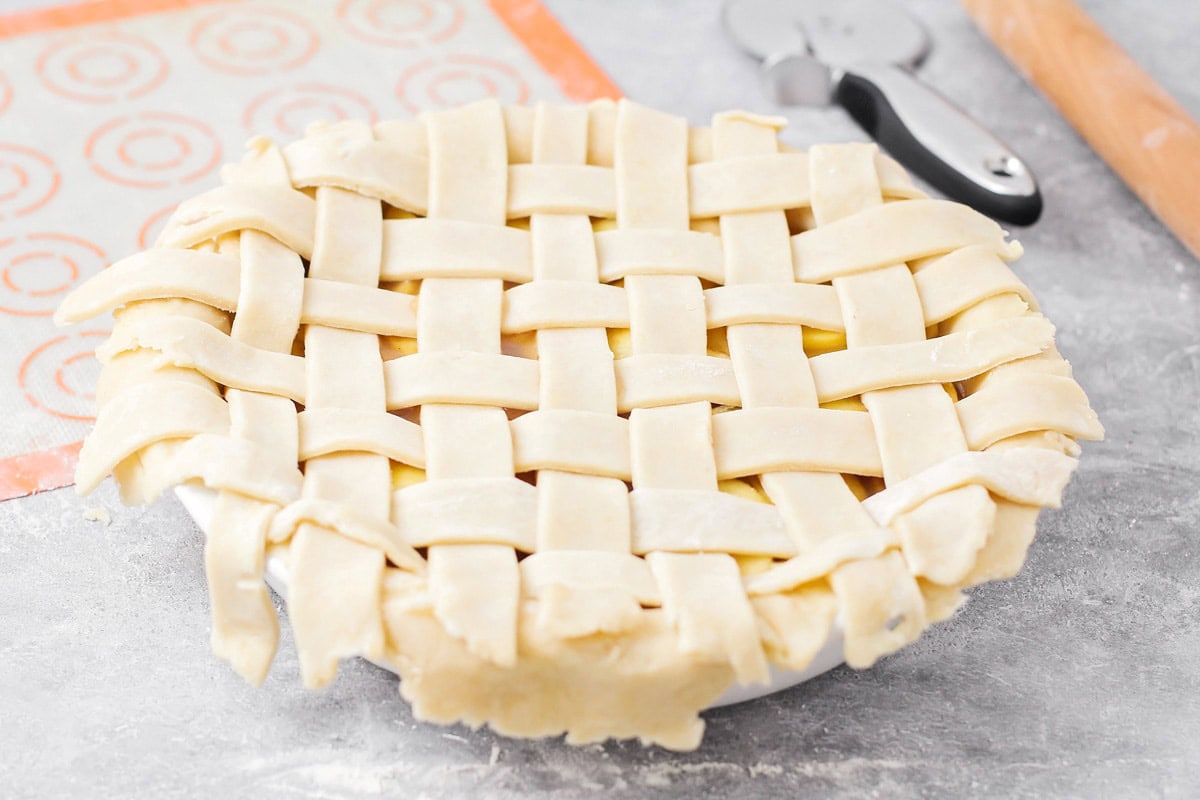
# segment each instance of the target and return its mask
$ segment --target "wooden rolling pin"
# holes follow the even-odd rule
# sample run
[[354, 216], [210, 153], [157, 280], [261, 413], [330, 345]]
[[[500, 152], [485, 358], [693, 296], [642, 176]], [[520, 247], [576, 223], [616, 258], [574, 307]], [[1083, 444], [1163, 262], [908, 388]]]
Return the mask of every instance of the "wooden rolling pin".
[[1200, 125], [1168, 94], [1072, 0], [962, 0], [972, 18], [1030, 81], [1042, 91], [1098, 154], [1189, 249], [1200, 259]]

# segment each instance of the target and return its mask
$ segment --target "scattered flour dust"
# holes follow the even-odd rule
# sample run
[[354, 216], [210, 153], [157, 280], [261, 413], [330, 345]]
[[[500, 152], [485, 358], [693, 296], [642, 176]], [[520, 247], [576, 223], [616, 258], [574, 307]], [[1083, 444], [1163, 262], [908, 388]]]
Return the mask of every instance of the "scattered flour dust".
[[773, 764], [760, 763], [749, 766], [749, 773], [751, 777], [757, 777], [761, 775], [768, 776], [777, 776], [782, 774], [784, 770], [781, 765]]
[[1170, 137], [1173, 131], [1171, 126], [1167, 125], [1162, 125], [1146, 133], [1141, 140], [1142, 147], [1151, 150], [1161, 147]]
[[112, 521], [111, 513], [104, 507], [97, 507], [84, 510], [83, 515], [83, 519], [90, 522], [96, 522], [106, 526], [110, 525]]
[[900, 770], [909, 767], [905, 762], [883, 759], [850, 758], [831, 762], [799, 762], [787, 766], [760, 762], [749, 766], [728, 762], [707, 762], [678, 764], [660, 763], [637, 770], [639, 782], [645, 786], [659, 788], [671, 786], [676, 779], [698, 774], [715, 776], [724, 775], [729, 777], [772, 778], [790, 774], [811, 778], [823, 777], [838, 780], [844, 780], [864, 771], [874, 770], [885, 771]]
[[710, 775], [725, 774], [735, 778], [745, 775], [746, 769], [743, 765], [729, 762], [701, 762], [680, 764], [662, 763], [656, 764], [639, 770], [641, 781], [644, 785], [659, 788], [671, 786], [675, 778], [697, 773]]

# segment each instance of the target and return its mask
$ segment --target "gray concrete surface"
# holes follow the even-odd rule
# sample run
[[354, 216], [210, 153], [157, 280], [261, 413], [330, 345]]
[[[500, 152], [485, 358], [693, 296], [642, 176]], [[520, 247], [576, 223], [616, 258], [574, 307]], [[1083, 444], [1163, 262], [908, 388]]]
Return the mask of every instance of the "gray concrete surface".
[[[209, 653], [200, 536], [173, 498], [147, 509], [122, 510], [109, 486], [85, 501], [66, 490], [0, 504], [0, 797], [457, 797], [964, 797], [1195, 798], [1200, 793], [1200, 267], [974, 30], [956, 4], [931, 0], [910, 5], [936, 35], [937, 48], [922, 74], [1008, 140], [1035, 166], [1047, 197], [1045, 219], [1019, 234], [1028, 254], [1016, 267], [1058, 324], [1060, 344], [1108, 428], [1108, 441], [1088, 448], [1062, 511], [1045, 514], [1025, 571], [1012, 582], [982, 587], [961, 615], [867, 672], [841, 669], [787, 693], [710, 713], [703, 748], [686, 756], [624, 742], [579, 749], [415, 723], [391, 676], [362, 662], [347, 663], [333, 687], [319, 694], [302, 691], [286, 628], [278, 660], [264, 689], [248, 688]], [[631, 97], [701, 119], [728, 106], [769, 109], [757, 93], [751, 68], [720, 36], [713, 2], [547, 1]], [[1194, 113], [1200, 113], [1200, 5], [1190, 0], [1148, 3], [1091, 0], [1086, 7]], [[793, 114], [797, 141], [859, 137], [855, 128], [834, 111]], [[83, 521], [82, 510], [103, 505], [114, 515], [108, 527]]]

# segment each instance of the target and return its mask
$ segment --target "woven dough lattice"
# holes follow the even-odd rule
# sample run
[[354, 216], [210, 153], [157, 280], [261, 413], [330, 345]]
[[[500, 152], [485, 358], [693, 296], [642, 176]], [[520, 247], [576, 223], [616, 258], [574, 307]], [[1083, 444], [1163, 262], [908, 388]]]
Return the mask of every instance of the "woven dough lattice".
[[727, 112], [705, 130], [628, 101], [582, 107], [502, 108], [488, 101], [407, 121], [322, 125], [283, 149], [259, 138], [218, 187], [180, 206], [155, 248], [112, 265], [69, 298], [58, 317], [67, 322], [119, 308], [98, 391], [99, 419], [81, 454], [77, 483], [86, 492], [111, 471], [128, 502], [147, 502], [172, 483], [197, 481], [218, 492], [206, 553], [216, 651], [251, 681], [262, 681], [277, 645], [277, 623], [262, 577], [265, 551], [281, 553], [290, 575], [289, 612], [307, 685], [331, 681], [339, 659], [360, 654], [396, 666], [403, 692], [422, 719], [486, 723], [514, 736], [567, 733], [572, 742], [633, 735], [679, 749], [697, 746], [703, 727], [696, 713], [733, 682], [766, 681], [769, 663], [802, 669], [838, 626], [850, 665], [865, 667], [957, 609], [964, 587], [1015, 573], [1033, 535], [1038, 506], [1056, 506], [1075, 462], [1075, 439], [1102, 432], [1028, 291], [1005, 263], [1021, 252], [993, 222], [960, 205], [926, 198], [873, 145], [818, 146], [806, 153], [780, 148], [777, 120]]

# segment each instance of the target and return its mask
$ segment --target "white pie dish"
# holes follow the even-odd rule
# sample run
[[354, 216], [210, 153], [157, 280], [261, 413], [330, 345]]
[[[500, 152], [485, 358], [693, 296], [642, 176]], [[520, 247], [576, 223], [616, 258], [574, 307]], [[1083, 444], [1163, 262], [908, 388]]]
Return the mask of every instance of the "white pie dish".
[[[843, 638], [840, 626], [836, 621], [828, 638], [805, 670], [786, 670], [770, 665], [770, 681], [765, 684], [744, 685], [734, 684], [712, 704], [714, 708], [756, 699], [785, 690], [816, 677], [843, 663]], [[217, 492], [202, 486], [185, 484], [176, 487], [175, 492], [188, 513], [207, 536]], [[265, 578], [268, 585], [286, 601], [288, 584], [288, 570], [284, 560], [268, 552], [265, 568]], [[392, 670], [387, 664], [380, 664], [383, 668]]]

